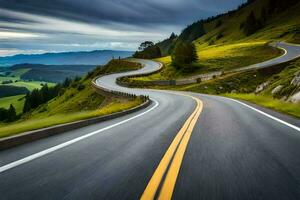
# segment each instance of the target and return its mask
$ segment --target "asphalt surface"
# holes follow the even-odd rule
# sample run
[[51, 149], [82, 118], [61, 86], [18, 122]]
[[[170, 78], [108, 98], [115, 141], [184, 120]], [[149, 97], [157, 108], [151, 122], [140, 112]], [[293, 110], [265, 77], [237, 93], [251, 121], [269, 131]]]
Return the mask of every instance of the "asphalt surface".
[[[115, 78], [131, 74], [143, 73], [157, 70], [161, 66], [154, 61], [136, 60], [144, 64], [144, 68], [137, 71], [120, 74], [109, 75], [96, 80], [97, 84], [108, 89], [139, 94], [149, 95], [153, 101], [150, 107], [133, 114], [33, 142], [0, 152], [0, 199], [139, 199], [168, 148], [184, 123], [194, 110], [196, 106], [195, 101], [190, 97], [161, 91], [123, 88], [115, 84]], [[203, 103], [203, 109], [191, 135], [180, 169], [173, 194], [173, 199], [275, 199], [300, 199], [300, 143], [299, 120], [256, 106], [263, 114], [238, 102], [226, 98], [192, 93], [185, 93], [200, 99]], [[13, 167], [3, 170], [7, 166], [13, 163]], [[54, 151], [46, 151], [56, 147]], [[268, 114], [277, 118], [272, 119]], [[67, 144], [60, 148], [60, 144]], [[284, 124], [280, 119], [289, 124]], [[94, 133], [85, 138], [89, 133]], [[79, 138], [83, 138], [75, 142]]]

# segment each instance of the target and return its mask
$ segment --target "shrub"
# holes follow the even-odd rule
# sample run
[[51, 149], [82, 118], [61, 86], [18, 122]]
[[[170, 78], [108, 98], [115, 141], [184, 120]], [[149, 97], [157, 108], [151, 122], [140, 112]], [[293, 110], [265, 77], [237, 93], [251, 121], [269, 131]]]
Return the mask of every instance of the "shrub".
[[240, 28], [243, 28], [243, 30], [246, 36], [252, 35], [253, 34], [258, 30], [262, 28], [262, 24], [260, 20], [257, 20], [255, 16], [253, 11], [252, 11], [247, 18], [245, 22], [240, 25]]
[[218, 40], [224, 37], [223, 33], [219, 33], [216, 37], [217, 41]]
[[199, 59], [198, 58], [198, 57], [195, 46], [193, 43], [190, 43], [181, 41], [177, 43], [174, 50], [174, 51], [172, 55], [172, 64], [178, 69], [183, 69], [184, 71], [188, 71], [192, 69], [193, 67], [191, 64]]
[[147, 59], [151, 59], [161, 57], [161, 52], [160, 48], [156, 45], [152, 45], [154, 46], [150, 46], [146, 48], [141, 51], [137, 51], [133, 56], [133, 57], [138, 58]]
[[219, 20], [216, 24], [215, 28], [217, 28], [221, 26], [223, 22], [221, 21], [223, 20]]
[[16, 120], [17, 120], [18, 117], [17, 116], [16, 111], [13, 105], [11, 103], [10, 106], [8, 109], [0, 108], [0, 121], [12, 122]]
[[78, 84], [77, 90], [80, 91], [84, 89], [85, 89], [85, 85], [81, 84], [79, 86]]

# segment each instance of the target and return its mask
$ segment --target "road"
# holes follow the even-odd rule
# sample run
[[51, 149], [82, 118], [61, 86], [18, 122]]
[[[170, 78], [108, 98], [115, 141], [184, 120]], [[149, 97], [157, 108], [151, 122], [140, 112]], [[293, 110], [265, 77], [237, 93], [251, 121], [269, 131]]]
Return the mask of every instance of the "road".
[[153, 198], [162, 199], [249, 199], [300, 199], [300, 120], [295, 119], [258, 106], [250, 105], [230, 99], [222, 97], [191, 93], [180, 93], [152, 90], [123, 88], [115, 83], [115, 78], [126, 75], [149, 72], [156, 70], [160, 67], [159, 63], [145, 60], [136, 60], [144, 64], [144, 68], [137, 71], [110, 75], [97, 79], [97, 84], [108, 89], [116, 90], [138, 94], [145, 94], [150, 96], [153, 102], [148, 108], [129, 115], [40, 140], [0, 152], [0, 199], [149, 199]]

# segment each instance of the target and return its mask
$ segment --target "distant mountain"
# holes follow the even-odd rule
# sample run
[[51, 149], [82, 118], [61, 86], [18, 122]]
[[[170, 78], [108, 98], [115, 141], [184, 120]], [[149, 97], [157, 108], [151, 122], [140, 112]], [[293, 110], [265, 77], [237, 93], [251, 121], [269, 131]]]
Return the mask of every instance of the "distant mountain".
[[96, 65], [53, 65], [33, 64], [18, 64], [13, 66], [9, 68], [6, 68], [10, 70], [11, 71], [15, 71], [21, 69], [27, 69], [29, 70], [19, 76], [23, 80], [28, 80], [41, 81], [57, 83], [64, 81], [67, 78], [73, 78], [77, 76], [82, 76], [96, 67]]
[[11, 65], [26, 63], [36, 64], [55, 65], [102, 65], [106, 63], [114, 57], [116, 58], [120, 57], [123, 58], [131, 56], [134, 52], [126, 51], [103, 50], [97, 50], [93, 51], [85, 52], [86, 51], [78, 52], [71, 52], [55, 53], [35, 54], [27, 55], [21, 54], [13, 56], [0, 57], [0, 66], [4, 66]]

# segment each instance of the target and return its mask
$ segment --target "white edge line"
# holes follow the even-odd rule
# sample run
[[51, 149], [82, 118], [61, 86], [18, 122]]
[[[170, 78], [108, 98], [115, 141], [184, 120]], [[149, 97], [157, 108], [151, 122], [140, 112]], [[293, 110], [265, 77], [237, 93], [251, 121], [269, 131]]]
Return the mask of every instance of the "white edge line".
[[127, 119], [112, 125], [106, 127], [101, 129], [87, 134], [76, 138], [71, 140], [52, 147], [47, 149], [31, 155], [21, 159], [5, 165], [1, 167], [0, 168], [0, 173], [1, 173], [8, 170], [13, 168], [31, 161], [46, 155], [63, 148], [73, 144], [90, 137], [99, 133], [120, 125], [144, 115], [158, 107], [159, 103], [159, 102], [153, 99], [150, 100], [153, 100], [155, 103], [155, 105], [151, 108], [148, 110], [144, 112]]
[[296, 131], [300, 132], [300, 128], [285, 121], [277, 118], [260, 110], [248, 105], [247, 104], [234, 99], [229, 98], [225, 97], [222, 98], [228, 99], [235, 102], [247, 107], [267, 117], [272, 119], [289, 127], [296, 130]]

